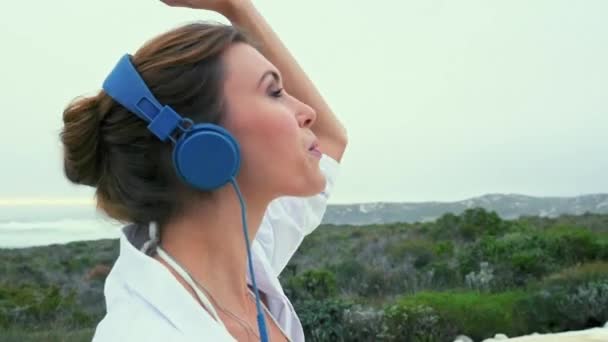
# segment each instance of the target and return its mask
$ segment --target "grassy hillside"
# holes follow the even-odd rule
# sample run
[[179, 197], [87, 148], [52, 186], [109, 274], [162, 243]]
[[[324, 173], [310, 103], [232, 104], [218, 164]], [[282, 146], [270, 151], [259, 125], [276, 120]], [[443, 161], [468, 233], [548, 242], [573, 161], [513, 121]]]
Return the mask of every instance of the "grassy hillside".
[[[281, 276], [281, 281], [298, 312], [310, 341], [447, 341], [462, 333], [479, 340], [501, 332], [511, 336], [535, 332], [551, 332], [579, 329], [600, 325], [608, 320], [608, 215], [563, 216], [555, 219], [527, 217], [512, 221], [501, 220], [495, 213], [476, 208], [468, 210], [460, 215], [446, 214], [434, 222], [359, 226], [323, 225], [306, 239]], [[118, 240], [102, 240], [14, 250], [0, 250], [0, 329], [7, 329], [0, 337], [2, 341], [89, 341], [96, 322], [104, 315], [103, 286], [103, 269], [111, 266], [118, 253]]]

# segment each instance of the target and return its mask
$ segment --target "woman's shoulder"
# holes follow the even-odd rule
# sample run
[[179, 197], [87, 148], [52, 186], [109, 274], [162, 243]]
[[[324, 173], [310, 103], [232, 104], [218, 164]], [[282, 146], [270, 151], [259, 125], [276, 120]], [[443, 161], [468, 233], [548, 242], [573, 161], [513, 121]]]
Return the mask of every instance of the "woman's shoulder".
[[142, 253], [134, 246], [127, 231], [121, 236], [121, 252], [105, 282], [104, 293], [107, 313], [98, 324], [92, 342], [127, 341], [173, 341], [180, 342], [191, 341], [195, 338], [199, 341], [234, 341], [227, 332], [222, 329], [174, 278], [166, 268]]
[[[120, 342], [124, 341], [135, 342], [139, 341], [152, 342], [199, 342], [203, 341], [234, 342], [229, 333], [210, 325], [210, 321], [197, 316], [187, 318], [192, 321], [187, 324], [183, 322], [176, 325], [154, 306], [141, 299], [136, 298], [126, 299], [119, 305], [113, 305], [113, 307], [97, 325], [92, 342]], [[196, 329], [188, 328], [195, 325]]]
[[158, 312], [150, 307], [146, 307], [145, 302], [141, 302], [133, 300], [127, 300], [121, 305], [116, 307], [105, 315], [103, 319], [97, 325], [93, 339], [93, 342], [128, 341], [186, 341], [179, 330], [177, 329]]

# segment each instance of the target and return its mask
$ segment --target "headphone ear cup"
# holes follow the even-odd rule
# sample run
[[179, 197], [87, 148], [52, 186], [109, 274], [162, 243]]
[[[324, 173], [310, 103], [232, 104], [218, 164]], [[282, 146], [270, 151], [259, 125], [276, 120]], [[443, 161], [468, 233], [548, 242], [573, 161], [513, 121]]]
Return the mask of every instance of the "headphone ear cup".
[[226, 130], [218, 125], [210, 124], [196, 124], [177, 141], [173, 153], [173, 161], [177, 174], [188, 184], [200, 190], [209, 191], [216, 189], [226, 184], [237, 175], [240, 167], [240, 148], [235, 138]]

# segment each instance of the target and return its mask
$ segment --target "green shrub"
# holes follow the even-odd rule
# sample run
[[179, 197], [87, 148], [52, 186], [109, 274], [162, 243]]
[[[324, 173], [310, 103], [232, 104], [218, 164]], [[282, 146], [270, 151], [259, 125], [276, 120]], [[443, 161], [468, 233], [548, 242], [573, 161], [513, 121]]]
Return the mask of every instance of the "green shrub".
[[456, 335], [450, 336], [446, 334], [456, 332], [464, 334], [476, 340], [491, 337], [498, 331], [509, 335], [519, 335], [525, 332], [525, 325], [514, 309], [519, 301], [527, 295], [523, 292], [514, 291], [492, 294], [473, 292], [422, 292], [415, 295], [402, 298], [397, 305], [407, 308], [424, 308], [428, 307], [432, 309], [431, 317], [438, 316], [435, 320], [439, 330], [443, 331], [441, 334], [453, 339]]
[[455, 215], [452, 213], [446, 213], [440, 217], [436, 220], [435, 224], [430, 230], [431, 235], [434, 239], [447, 238], [455, 237], [455, 233], [460, 225], [460, 216]]
[[604, 237], [602, 238], [601, 238], [596, 241], [598, 248], [598, 259], [603, 260], [608, 260], [608, 238]]
[[479, 272], [471, 272], [465, 276], [465, 283], [467, 288], [480, 291], [484, 291], [491, 290], [494, 285], [494, 277], [495, 279], [494, 271], [492, 267], [489, 263], [485, 262], [481, 262], [480, 265]]
[[400, 240], [386, 246], [386, 252], [389, 258], [394, 261], [401, 261], [410, 256], [415, 258], [422, 254], [433, 253], [433, 249], [434, 245], [431, 241], [424, 239], [403, 239], [405, 240]]
[[457, 328], [448, 321], [444, 319], [431, 307], [423, 304], [407, 303], [398, 303], [400, 304], [390, 305], [385, 308], [383, 330], [382, 336], [385, 340], [390, 341], [432, 342], [439, 341], [451, 341], [457, 334]]
[[594, 262], [565, 269], [559, 272], [548, 276], [529, 287], [531, 295], [519, 304], [520, 311], [526, 315], [530, 331], [549, 332], [568, 330], [576, 330], [600, 325], [608, 320], [608, 262]]
[[327, 270], [323, 269], [316, 270], [309, 270], [299, 275], [291, 277], [287, 281], [285, 292], [293, 301], [317, 299], [316, 300], [326, 299], [333, 296], [337, 293], [336, 280], [334, 274]]
[[384, 319], [383, 314], [383, 310], [378, 310], [368, 307], [364, 307], [360, 305], [355, 305], [354, 307], [348, 308], [344, 311], [343, 324], [344, 327], [342, 339], [344, 341], [376, 341], [382, 338], [383, 324]]
[[431, 285], [432, 289], [437, 290], [458, 287], [462, 284], [462, 276], [459, 271], [457, 267], [453, 267], [444, 261], [439, 261], [430, 264], [427, 268], [431, 270], [432, 274], [432, 278]]
[[413, 263], [416, 268], [421, 268], [425, 266], [433, 260], [435, 256], [434, 250], [435, 248], [434, 244], [430, 241], [425, 239], [406, 239], [390, 245], [386, 248], [386, 252], [389, 258], [394, 262], [403, 262], [409, 257], [413, 259]]
[[359, 284], [357, 294], [366, 297], [376, 297], [381, 296], [387, 293], [387, 292], [391, 292], [391, 288], [393, 288], [393, 282], [391, 278], [387, 276], [386, 272], [381, 269], [370, 267], [366, 267], [360, 271], [364, 275], [364, 279]]
[[76, 301], [76, 293], [73, 291], [61, 291], [59, 287], [55, 285], [42, 287], [29, 284], [17, 287], [6, 285], [0, 285], [0, 327], [50, 327], [58, 323], [68, 326], [89, 326], [92, 322], [88, 315], [82, 311]]
[[452, 241], [441, 241], [437, 243], [436, 243], [433, 249], [434, 252], [437, 256], [442, 257], [452, 257], [454, 254], [454, 245]]
[[499, 238], [485, 237], [475, 243], [458, 256], [462, 274], [468, 274], [476, 271], [480, 262], [487, 262], [492, 265], [495, 272], [495, 289], [503, 289], [511, 287], [524, 285], [531, 280], [537, 279], [559, 267], [547, 251], [547, 242], [537, 234], [518, 232], [511, 232]]
[[461, 221], [458, 227], [460, 234], [460, 236], [466, 240], [472, 241], [482, 236], [487, 235], [495, 236], [503, 233], [508, 230], [508, 224], [502, 221], [496, 212], [492, 211], [489, 212], [482, 208], [472, 208], [464, 211], [461, 215]]
[[[529, 277], [534, 278], [538, 278], [547, 273], [552, 269], [551, 264], [552, 261], [545, 251], [540, 248], [531, 248], [533, 249], [514, 250], [508, 260], [512, 268], [516, 274], [521, 275], [524, 279]], [[521, 283], [520, 281], [515, 283]]]
[[536, 284], [531, 285], [538, 289], [559, 285], [563, 286], [566, 285], [577, 285], [598, 280], [608, 280], [608, 261], [595, 261], [567, 268], [553, 274], [548, 275]]
[[366, 266], [354, 258], [346, 258], [345, 260], [331, 267], [331, 269], [334, 273], [338, 287], [344, 292], [350, 293], [359, 291], [361, 283], [365, 280], [365, 271]]
[[342, 294], [353, 294], [358, 296], [373, 297], [387, 295], [400, 288], [399, 282], [404, 272], [397, 272], [393, 273], [388, 270], [376, 267], [366, 265], [354, 259], [349, 259], [330, 268], [335, 272], [336, 282], [337, 286]]
[[602, 247], [597, 238], [598, 235], [587, 229], [568, 226], [557, 226], [549, 229], [544, 233], [547, 241], [548, 251], [561, 265], [570, 265], [579, 262], [597, 259], [601, 254]]
[[304, 329], [306, 341], [343, 341], [343, 336], [346, 336], [345, 314], [349, 309], [353, 307], [352, 303], [337, 299], [329, 299], [320, 301], [312, 300], [307, 300], [294, 303], [294, 307], [300, 319]]
[[519, 304], [519, 311], [525, 314], [529, 331], [552, 332], [571, 330], [579, 330], [599, 326], [608, 320], [608, 280], [600, 280], [576, 285], [555, 285], [536, 292]]
[[7, 330], [3, 330], [0, 339], [3, 342], [37, 342], [41, 341], [48, 342], [90, 342], [94, 334], [94, 328], [90, 328], [75, 330], [71, 328], [55, 326], [46, 331], [33, 331], [30, 329], [20, 329], [10, 328]]
[[497, 278], [495, 282], [501, 286], [495, 289], [525, 285], [531, 281], [536, 280], [564, 266], [568, 266], [587, 261], [599, 259], [603, 254], [602, 240], [594, 233], [586, 229], [564, 226], [559, 226], [536, 232], [526, 231], [514, 231], [499, 238], [487, 237], [483, 238], [472, 245], [459, 256], [462, 273], [467, 274], [475, 270], [477, 263], [481, 261], [486, 261], [493, 265], [496, 271]]

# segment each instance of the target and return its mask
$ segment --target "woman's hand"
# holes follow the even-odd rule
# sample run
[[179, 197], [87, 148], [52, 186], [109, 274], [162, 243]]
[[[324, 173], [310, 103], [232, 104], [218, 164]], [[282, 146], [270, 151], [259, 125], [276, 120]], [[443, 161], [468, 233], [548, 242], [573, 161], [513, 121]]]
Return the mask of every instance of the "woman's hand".
[[235, 10], [243, 5], [247, 5], [251, 3], [251, 0], [160, 0], [169, 6], [174, 7], [184, 7], [196, 9], [200, 9], [213, 11], [228, 17], [232, 14]]

